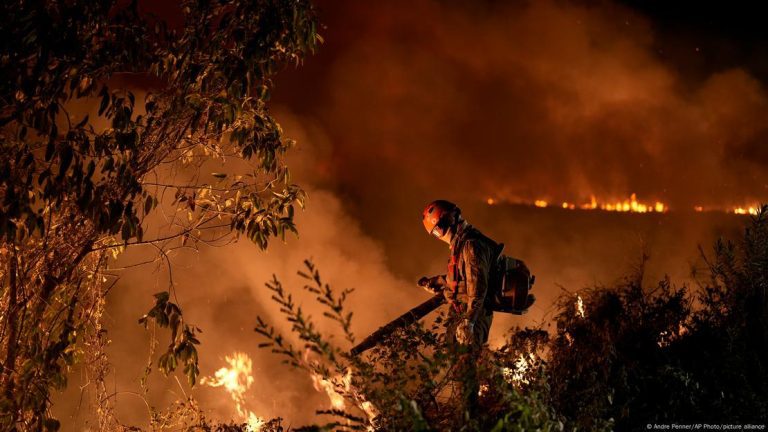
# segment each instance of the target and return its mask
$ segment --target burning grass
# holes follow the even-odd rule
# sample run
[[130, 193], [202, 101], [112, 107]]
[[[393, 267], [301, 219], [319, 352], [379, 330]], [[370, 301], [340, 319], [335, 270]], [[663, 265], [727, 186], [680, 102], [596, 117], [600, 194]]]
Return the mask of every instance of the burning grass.
[[[543, 198], [536, 199], [532, 201], [523, 199], [512, 199], [506, 200], [495, 197], [489, 197], [484, 201], [489, 205], [497, 205], [503, 203], [526, 205], [539, 208], [560, 208], [566, 210], [582, 210], [589, 211], [593, 210], [626, 213], [666, 213], [672, 210], [668, 204], [660, 201], [647, 201], [639, 200], [636, 194], [632, 193], [629, 198], [619, 199], [608, 199], [604, 200], [598, 199], [595, 195], [591, 195], [588, 201], [581, 202], [577, 201], [564, 201], [558, 202]], [[757, 215], [760, 209], [760, 204], [752, 205], [716, 206], [693, 205], [692, 210], [696, 212], [721, 212], [742, 215]], [[676, 211], [685, 210], [680, 208]]]

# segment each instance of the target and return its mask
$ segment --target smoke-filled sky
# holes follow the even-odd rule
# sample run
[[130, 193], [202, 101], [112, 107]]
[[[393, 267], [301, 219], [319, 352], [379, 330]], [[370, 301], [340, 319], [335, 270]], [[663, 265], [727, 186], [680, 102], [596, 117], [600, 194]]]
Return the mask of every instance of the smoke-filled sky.
[[[632, 193], [682, 206], [754, 199], [766, 193], [764, 167], [768, 160], [764, 144], [768, 106], [764, 87], [748, 67], [728, 65], [689, 77], [660, 53], [652, 20], [622, 6], [587, 7], [548, 1], [468, 7], [445, 2], [349, 2], [328, 8], [327, 42], [307, 66], [278, 81], [277, 100], [320, 123], [334, 145], [324, 172], [356, 197], [371, 194], [366, 190], [372, 180], [391, 193], [403, 185], [431, 196], [437, 187], [464, 200], [489, 196], [583, 200], [594, 194], [606, 198], [624, 197]], [[703, 48], [691, 44], [692, 55]]]
[[[357, 287], [350, 304], [356, 311], [355, 331], [359, 338], [426, 297], [412, 284], [420, 275], [442, 273], [448, 250], [423, 232], [419, 214], [426, 203], [439, 197], [461, 204], [469, 221], [507, 246], [507, 252], [526, 260], [537, 275], [537, 303], [527, 317], [497, 316], [491, 339], [498, 341], [511, 325], [531, 324], [545, 319], [557, 294], [596, 285], [609, 285], [629, 271], [644, 250], [650, 253], [649, 282], [666, 274], [683, 283], [697, 260], [697, 243], [706, 246], [719, 235], [733, 235], [744, 220], [732, 215], [680, 212], [696, 206], [733, 206], [765, 201], [768, 191], [768, 101], [764, 35], [753, 11], [725, 12], [687, 2], [564, 2], [556, 1], [504, 2], [320, 0], [325, 45], [299, 69], [288, 69], [277, 79], [271, 108], [288, 135], [299, 142], [290, 159], [296, 180], [309, 190], [308, 209], [298, 216], [300, 236], [263, 253], [244, 240], [234, 246], [175, 256], [177, 291], [187, 319], [203, 328], [201, 368], [209, 376], [232, 351], [246, 351], [254, 358], [256, 386], [248, 396], [249, 408], [266, 417], [280, 415], [297, 425], [309, 420], [315, 409], [327, 408], [327, 401], [265, 351], [254, 349], [258, 340], [252, 330], [257, 313], [278, 323], [279, 316], [263, 285], [274, 273], [296, 292], [301, 288], [295, 273], [304, 258], [313, 258], [328, 282], [338, 288]], [[152, 306], [151, 294], [165, 288], [168, 274], [143, 270], [127, 273], [111, 294], [108, 316], [120, 419], [145, 423], [144, 403], [133, 395], [146, 361], [146, 335], [134, 322]], [[674, 211], [664, 215], [630, 215], [485, 205], [485, 199], [573, 201], [624, 199], [633, 192], [646, 201], [665, 201]], [[221, 419], [233, 415], [232, 405], [220, 389], [197, 389], [195, 394]], [[156, 378], [154, 400], [159, 406], [181, 393], [176, 383]], [[142, 3], [146, 11], [174, 14], [168, 4]], [[142, 259], [139, 249], [122, 258], [124, 264]], [[59, 415], [70, 416], [77, 408], [62, 402]], [[305, 307], [319, 317], [319, 311], [307, 301]]]

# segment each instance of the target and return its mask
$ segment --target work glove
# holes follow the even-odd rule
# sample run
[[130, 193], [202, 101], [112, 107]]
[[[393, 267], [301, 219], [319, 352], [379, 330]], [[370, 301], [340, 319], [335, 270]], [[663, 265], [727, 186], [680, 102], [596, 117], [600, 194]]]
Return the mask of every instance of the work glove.
[[472, 344], [474, 337], [473, 329], [474, 325], [470, 320], [465, 319], [456, 327], [456, 339], [459, 344], [464, 345], [468, 345]]
[[421, 287], [431, 294], [435, 295], [443, 290], [445, 282], [443, 276], [439, 275], [440, 276], [426, 277], [426, 276], [419, 279], [417, 285]]

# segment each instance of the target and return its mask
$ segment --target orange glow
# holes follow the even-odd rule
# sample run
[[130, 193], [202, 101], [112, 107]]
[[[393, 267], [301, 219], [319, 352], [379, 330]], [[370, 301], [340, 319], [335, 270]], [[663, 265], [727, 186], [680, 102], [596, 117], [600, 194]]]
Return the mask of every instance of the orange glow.
[[753, 215], [757, 215], [758, 211], [758, 207], [756, 206], [754, 207], [738, 207], [733, 209], [733, 213], [735, 214], [744, 215], [748, 214]]
[[[639, 200], [636, 194], [632, 193], [629, 198], [617, 200], [599, 200], [596, 196], [591, 195], [589, 201], [580, 203], [573, 201], [567, 201], [557, 202], [553, 204], [549, 201], [545, 199], [537, 199], [532, 202], [522, 199], [511, 199], [507, 200], [495, 198], [487, 198], [486, 203], [489, 205], [496, 205], [504, 202], [521, 205], [530, 205], [540, 208], [546, 208], [552, 206], [568, 210], [598, 210], [614, 212], [643, 213], [666, 213], [670, 211], [670, 207], [666, 203], [659, 201], [643, 201]], [[740, 215], [757, 215], [760, 209], [760, 205], [732, 206], [708, 206], [696, 205], [691, 208], [696, 212], [700, 213], [705, 211], [710, 212], [723, 212]]]
[[[575, 202], [563, 201], [560, 205], [561, 209], [574, 210], [578, 209], [585, 210], [598, 210], [620, 212], [647, 213], [653, 213], [651, 212], [662, 213], [668, 211], [668, 206], [664, 203], [659, 201], [651, 202], [643, 202], [638, 200], [636, 194], [633, 193], [628, 199], [613, 201], [608, 201], [600, 202], [593, 194], [590, 198], [589, 202], [585, 202], [581, 204], [576, 204]], [[545, 208], [549, 206], [549, 202], [542, 199], [538, 199], [533, 202], [534, 207]]]

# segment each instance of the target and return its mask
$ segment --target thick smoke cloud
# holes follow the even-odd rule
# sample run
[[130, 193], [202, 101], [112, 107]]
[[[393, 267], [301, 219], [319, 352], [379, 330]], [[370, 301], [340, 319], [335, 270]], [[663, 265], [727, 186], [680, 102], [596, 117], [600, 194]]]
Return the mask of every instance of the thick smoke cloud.
[[544, 196], [556, 200], [587, 200], [590, 194], [612, 199], [625, 197], [634, 192], [684, 208], [697, 204], [722, 204], [757, 198], [765, 193], [764, 152], [760, 144], [765, 137], [768, 105], [763, 87], [744, 70], [725, 70], [694, 86], [661, 61], [651, 49], [653, 34], [644, 19], [618, 7], [593, 9], [545, 1], [513, 6], [498, 5], [472, 9], [435, 2], [387, 2], [381, 5], [352, 2], [331, 12], [343, 14], [330, 24], [327, 49], [333, 51], [343, 44], [321, 85], [323, 107], [314, 111], [333, 136], [336, 173], [359, 195], [373, 177], [383, 180], [382, 188], [406, 180], [411, 187], [432, 192], [438, 186], [463, 198], [481, 199], [487, 196], [531, 199]]
[[742, 69], [721, 70], [706, 78], [693, 80], [679, 74], [655, 49], [652, 24], [626, 8], [604, 4], [598, 8], [548, 1], [461, 5], [456, 2], [372, 2], [326, 2], [327, 43], [317, 58], [308, 59], [306, 67], [280, 80], [276, 97], [323, 130], [334, 147], [321, 162], [328, 183], [336, 186], [367, 231], [384, 240], [396, 268], [411, 261], [395, 252], [401, 239], [421, 235], [417, 211], [432, 198], [449, 198], [465, 204], [490, 198], [587, 202], [592, 194], [603, 200], [625, 199], [633, 192], [646, 201], [660, 200], [679, 210], [691, 210], [694, 205], [713, 206], [753, 205], [768, 193], [767, 163], [768, 101], [763, 85]]
[[[186, 318], [202, 328], [202, 375], [211, 375], [232, 351], [245, 351], [254, 358], [255, 385], [248, 395], [249, 408], [261, 416], [286, 416], [294, 426], [309, 420], [316, 409], [327, 408], [327, 399], [266, 351], [257, 349], [253, 326], [257, 313], [288, 331], [263, 284], [275, 274], [298, 295], [302, 281], [295, 274], [305, 258], [313, 258], [327, 281], [337, 288], [356, 287], [350, 305], [355, 311], [354, 331], [360, 337], [427, 297], [412, 284], [420, 276], [444, 271], [447, 249], [423, 232], [419, 214], [425, 203], [436, 198], [449, 198], [461, 204], [468, 219], [494, 238], [507, 244], [507, 252], [526, 260], [537, 275], [537, 305], [525, 317], [497, 316], [490, 342], [498, 343], [509, 326], [547, 322], [554, 299], [563, 292], [616, 281], [637, 263], [643, 249], [650, 253], [648, 281], [670, 274], [677, 281], [687, 280], [689, 266], [698, 264], [696, 244], [706, 245], [719, 234], [731, 235], [743, 220], [719, 214], [624, 215], [485, 205], [485, 198], [575, 200], [626, 198], [633, 191], [646, 200], [661, 200], [681, 210], [698, 205], [738, 205], [765, 197], [766, 185], [768, 99], [762, 85], [743, 69], [723, 70], [702, 81], [689, 82], [653, 52], [653, 30], [643, 18], [617, 5], [594, 8], [547, 1], [471, 6], [439, 1], [334, 2], [323, 4], [326, 46], [302, 68], [282, 75], [275, 93], [275, 114], [287, 133], [299, 143], [290, 160], [296, 180], [309, 190], [308, 210], [299, 215], [300, 238], [274, 244], [265, 254], [246, 241], [223, 248], [175, 256], [174, 277]], [[147, 336], [134, 321], [151, 307], [151, 294], [166, 288], [168, 273], [143, 269], [126, 273], [111, 295], [108, 322], [119, 418], [140, 424], [148, 419], [145, 403], [135, 395], [146, 360]], [[221, 389], [196, 388], [193, 393], [216, 418], [233, 418], [234, 408]], [[159, 407], [191, 390], [152, 374], [150, 403]], [[75, 421], [77, 387], [73, 385], [56, 410], [74, 425], [85, 420], [82, 411]], [[308, 297], [299, 295], [305, 309], [320, 320], [321, 313]], [[140, 261], [147, 252], [135, 249], [121, 260]]]

